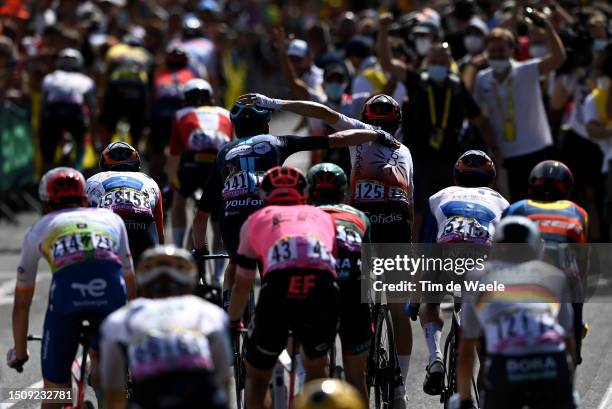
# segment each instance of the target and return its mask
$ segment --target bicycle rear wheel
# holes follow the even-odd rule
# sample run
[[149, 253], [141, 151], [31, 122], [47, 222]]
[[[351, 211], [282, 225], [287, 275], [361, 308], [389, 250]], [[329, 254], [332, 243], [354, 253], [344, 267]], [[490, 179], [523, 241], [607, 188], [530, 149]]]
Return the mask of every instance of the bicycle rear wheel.
[[244, 361], [246, 354], [246, 331], [242, 331], [234, 343], [234, 375], [235, 389], [236, 409], [245, 409], [245, 382], [246, 374], [245, 361]]
[[[444, 349], [444, 356], [445, 374], [443, 391], [441, 395], [441, 402], [444, 403], [444, 408], [448, 408], [448, 403], [451, 396], [457, 392], [457, 379], [456, 375], [457, 363], [457, 357], [459, 342], [459, 328], [458, 323], [453, 315], [453, 320], [451, 325], [451, 329], [446, 339]], [[457, 314], [454, 311], [453, 314]]]
[[395, 387], [399, 385], [401, 381], [401, 372], [399, 366], [395, 344], [391, 315], [388, 306], [384, 305], [379, 305], [375, 320], [375, 327], [374, 341], [369, 361], [368, 370], [370, 373], [368, 377], [369, 381], [370, 397], [374, 396], [374, 400], [375, 408], [388, 409], [393, 408], [394, 394]]

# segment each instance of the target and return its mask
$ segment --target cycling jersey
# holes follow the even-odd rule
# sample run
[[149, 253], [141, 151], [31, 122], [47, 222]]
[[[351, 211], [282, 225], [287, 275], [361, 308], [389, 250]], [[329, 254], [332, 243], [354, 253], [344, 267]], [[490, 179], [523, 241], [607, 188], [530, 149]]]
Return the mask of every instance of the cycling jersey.
[[152, 60], [151, 56], [143, 47], [137, 47], [126, 44], [118, 44], [111, 47], [106, 54], [107, 63], [109, 67], [109, 82], [113, 83], [116, 82], [127, 84], [149, 83], [149, 73]]
[[[331, 216], [316, 207], [308, 205], [299, 205], [295, 206], [267, 206], [257, 211], [250, 216], [242, 227], [240, 233], [240, 245], [238, 249], [239, 257], [261, 262], [263, 267], [261, 273], [262, 277], [275, 270], [298, 269], [314, 269], [328, 272], [335, 276], [335, 261], [334, 254], [336, 250], [335, 231], [335, 223]], [[240, 270], [254, 273], [255, 270]]]
[[500, 220], [502, 212], [510, 205], [498, 192], [487, 187], [472, 188], [455, 186], [451, 186], [440, 191], [429, 198], [429, 207], [430, 213], [424, 229], [424, 241], [442, 243], [469, 243], [490, 245], [495, 226]]
[[371, 337], [371, 321], [369, 305], [361, 302], [361, 272], [362, 244], [370, 242], [370, 225], [369, 220], [365, 214], [349, 205], [341, 204], [323, 205], [318, 207], [333, 217], [336, 224], [336, 240], [337, 248], [336, 271], [340, 293], [340, 323], [339, 334], [344, 353], [359, 354], [368, 350]]
[[[363, 144], [349, 147], [352, 167], [350, 176], [351, 196], [350, 203], [366, 213], [370, 219], [372, 229], [371, 234], [373, 243], [402, 243], [411, 241], [411, 221], [410, 206], [413, 200], [413, 164], [411, 154], [408, 148], [402, 144], [399, 148], [391, 148], [375, 142], [370, 142]], [[337, 130], [360, 129], [375, 130], [375, 127], [344, 115], [340, 115], [340, 119], [331, 126]]]
[[56, 70], [44, 77], [42, 84], [42, 95], [43, 107], [48, 104], [72, 104], [87, 107], [90, 111], [95, 103], [95, 84], [91, 78], [79, 72], [71, 72], [60, 70]]
[[[174, 394], [185, 403], [206, 402], [206, 407], [223, 407], [226, 399], [221, 389], [230, 371], [231, 357], [227, 332], [228, 322], [227, 315], [218, 307], [195, 296], [188, 295], [159, 299], [137, 299], [110, 315], [101, 326], [101, 381], [104, 388], [125, 389], [125, 367], [129, 371], [132, 383], [133, 401], [143, 407], [152, 407], [144, 403], [167, 399]], [[198, 385], [199, 398], [192, 393], [181, 396], [172, 378], [186, 379]], [[162, 388], [154, 389], [147, 388], [156, 378], [169, 380]], [[191, 378], [185, 378], [184, 374], [190, 374]]]
[[520, 215], [525, 216], [537, 223], [543, 239], [547, 242], [562, 243], [586, 243], [587, 239], [588, 219], [588, 215], [584, 209], [569, 200], [562, 200], [551, 202], [540, 202], [526, 199], [512, 204], [504, 213], [504, 215]]
[[210, 76], [215, 74], [217, 70], [215, 47], [214, 43], [208, 39], [204, 38], [187, 39], [186, 41], [172, 43], [171, 46], [176, 45], [185, 50], [189, 58], [189, 66], [198, 76], [200, 78], [208, 79]]
[[199, 210], [207, 213], [218, 212], [224, 246], [229, 255], [233, 257], [238, 247], [238, 243], [240, 228], [250, 214], [263, 206], [263, 202], [258, 195], [259, 184], [265, 173], [269, 168], [283, 164], [286, 159], [295, 152], [329, 148], [328, 139], [319, 137], [281, 136], [263, 134], [233, 141], [224, 145], [217, 155], [215, 164], [198, 205]]
[[174, 117], [170, 142], [170, 155], [181, 155], [181, 160], [178, 171], [177, 178], [173, 183], [183, 197], [188, 197], [199, 188], [204, 188], [218, 152], [223, 145], [231, 140], [233, 133], [233, 128], [228, 111], [219, 107], [207, 106], [197, 108], [189, 107], [179, 110]]
[[[70, 381], [70, 367], [78, 346], [78, 325], [81, 320], [101, 321], [106, 315], [125, 304], [127, 297], [126, 285], [123, 276], [124, 272], [133, 271], [133, 265], [128, 244], [127, 234], [122, 219], [107, 209], [72, 208], [49, 213], [32, 226], [26, 233], [23, 243], [17, 277], [16, 291], [34, 289], [39, 259], [43, 257], [49, 263], [53, 275], [49, 297], [49, 306], [45, 315], [41, 359], [42, 372], [45, 379], [58, 383], [65, 383]], [[97, 349], [97, 341], [95, 337], [89, 341], [92, 348]]]
[[123, 218], [130, 237], [130, 245], [135, 257], [139, 256], [146, 248], [164, 241], [163, 222], [163, 213], [160, 189], [155, 181], [144, 173], [138, 172], [124, 172], [109, 171], [96, 174], [87, 180], [86, 189], [90, 207], [102, 207], [111, 209]]
[[[155, 92], [154, 99], [158, 101], [163, 100], [171, 100], [178, 103], [182, 102], [182, 86], [192, 79], [198, 78], [193, 71], [187, 68], [184, 68], [179, 70], [170, 70], [166, 69], [156, 72], [154, 80]], [[169, 116], [173, 114], [175, 110], [168, 112]]]

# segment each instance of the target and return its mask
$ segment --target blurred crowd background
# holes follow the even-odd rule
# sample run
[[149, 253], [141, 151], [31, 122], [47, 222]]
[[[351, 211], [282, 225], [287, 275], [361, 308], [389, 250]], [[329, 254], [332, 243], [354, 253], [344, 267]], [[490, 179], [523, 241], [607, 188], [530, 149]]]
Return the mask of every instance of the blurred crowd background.
[[[452, 183], [452, 165], [460, 153], [469, 148], [485, 148], [495, 159], [500, 175], [497, 187], [512, 200], [524, 198], [530, 168], [542, 158], [558, 158], [570, 165], [576, 180], [573, 198], [591, 214], [591, 240], [607, 241], [612, 202], [612, 178], [607, 178], [608, 160], [612, 158], [612, 105], [607, 98], [611, 74], [605, 55], [611, 54], [612, 6], [609, 1], [553, 0], [528, 1], [468, 0], [449, 1], [385, 0], [321, 0], [299, 1], [243, 0], [0, 0], [0, 217], [11, 219], [13, 212], [33, 204], [28, 195], [43, 170], [60, 163], [72, 138], [78, 143], [77, 159], [86, 173], [95, 173], [98, 152], [111, 140], [130, 138], [148, 161], [150, 174], [163, 186], [165, 156], [173, 113], [181, 106], [180, 85], [197, 76], [210, 81], [217, 104], [229, 109], [239, 95], [254, 91], [273, 97], [314, 100], [358, 118], [365, 97], [383, 92], [393, 96], [402, 105], [403, 123], [397, 136], [411, 149], [415, 165], [415, 196], [417, 215], [430, 194]], [[513, 58], [513, 74], [496, 86], [489, 77], [504, 70], [505, 52]], [[345, 151], [313, 155], [312, 161], [331, 160], [350, 168]], [[331, 131], [323, 123], [310, 120], [300, 123], [308, 134], [322, 135]], [[550, 64], [538, 73], [529, 61], [548, 59]], [[66, 108], [71, 104], [79, 106], [78, 113]], [[562, 43], [563, 54], [559, 54], [556, 39]]]

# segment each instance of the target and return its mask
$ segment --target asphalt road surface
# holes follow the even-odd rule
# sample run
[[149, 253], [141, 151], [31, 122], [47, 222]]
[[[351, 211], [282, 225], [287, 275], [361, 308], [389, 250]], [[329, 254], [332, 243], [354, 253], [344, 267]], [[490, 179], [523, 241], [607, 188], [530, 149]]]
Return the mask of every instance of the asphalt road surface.
[[[23, 373], [19, 374], [7, 367], [4, 358], [7, 350], [13, 345], [11, 327], [11, 315], [16, 271], [21, 243], [25, 228], [37, 220], [37, 215], [31, 213], [20, 215], [20, 226], [7, 225], [0, 220], [0, 358], [0, 387], [7, 388], [41, 387], [42, 383], [40, 367], [40, 346], [37, 342], [30, 345], [30, 360], [25, 366]], [[604, 302], [600, 297], [585, 306], [585, 319], [590, 323], [590, 331], [584, 343], [583, 355], [584, 361], [577, 371], [576, 387], [582, 398], [582, 409], [612, 409], [612, 303]], [[414, 344], [408, 382], [408, 407], [416, 409], [428, 409], [442, 406], [438, 398], [425, 395], [422, 391], [427, 355], [422, 333], [419, 325], [413, 322]], [[39, 271], [34, 299], [30, 315], [30, 333], [41, 334], [51, 275], [48, 267], [44, 261], [39, 264]], [[38, 403], [26, 401], [14, 404], [0, 402], [0, 409], [14, 408], [18, 409], [38, 407]], [[599, 285], [612, 291], [612, 273], [607, 271], [608, 275], [600, 279]], [[283, 118], [283, 124], [276, 123], [276, 129], [288, 129], [294, 126], [295, 120], [291, 118]], [[307, 156], [302, 155], [292, 160], [296, 164], [304, 168]], [[445, 327], [449, 328], [450, 318], [447, 314]], [[94, 394], [89, 389], [88, 395], [91, 400]]]

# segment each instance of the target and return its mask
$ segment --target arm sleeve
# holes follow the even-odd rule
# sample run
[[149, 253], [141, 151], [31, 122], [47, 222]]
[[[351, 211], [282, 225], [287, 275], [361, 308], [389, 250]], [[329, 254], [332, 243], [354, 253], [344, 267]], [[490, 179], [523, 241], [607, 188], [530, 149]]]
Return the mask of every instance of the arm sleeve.
[[337, 131], [340, 131], [352, 129], [359, 129], [374, 130], [375, 128], [371, 125], [362, 122], [354, 118], [350, 118], [343, 114], [340, 114], [339, 120], [335, 123], [330, 125]]
[[123, 272], [134, 271], [134, 267], [132, 257], [129, 246], [129, 241], [125, 225], [123, 221], [120, 216], [116, 215], [117, 219], [121, 222], [118, 225], [120, 229], [119, 257], [121, 261]]
[[126, 364], [125, 357], [120, 344], [111, 337], [112, 331], [108, 330], [110, 326], [107, 320], [103, 325], [101, 329], [100, 351], [101, 355], [100, 367], [101, 381], [102, 388], [106, 390], [111, 389], [125, 389], [126, 384], [125, 373]]
[[221, 206], [222, 198], [223, 183], [220, 171], [218, 170], [217, 166], [214, 166], [202, 194], [197, 206], [200, 211], [207, 213], [211, 213]]
[[294, 153], [302, 151], [309, 151], [329, 148], [329, 140], [327, 137], [311, 136], [304, 136], [287, 135], [278, 137], [285, 149], [286, 154], [289, 156]]
[[176, 116], [173, 118], [172, 125], [170, 141], [170, 154], [176, 156], [181, 154], [184, 149], [180, 133]]
[[460, 83], [461, 91], [460, 90], [461, 95], [460, 99], [465, 111], [467, 118], [472, 119], [477, 117], [481, 114], [481, 110], [470, 93], [468, 92], [463, 83]]
[[481, 330], [480, 325], [475, 307], [473, 303], [464, 303], [461, 310], [461, 318], [462, 334], [463, 338], [472, 340], [480, 338]]
[[256, 271], [253, 261], [257, 261], [258, 257], [256, 251], [251, 245], [249, 238], [249, 221], [248, 219], [242, 226], [240, 230], [240, 240], [237, 252], [237, 274], [250, 279], [254, 279], [256, 275]]
[[40, 257], [39, 248], [39, 240], [31, 227], [27, 232], [24, 238], [21, 249], [21, 254], [19, 266], [17, 271], [16, 290], [25, 290], [34, 288], [37, 272], [38, 262]]
[[215, 376], [219, 387], [223, 387], [225, 381], [230, 375], [230, 370], [232, 363], [232, 351], [227, 329], [227, 319], [224, 320], [225, 325], [223, 328], [213, 332], [208, 335], [209, 344], [215, 370]]

